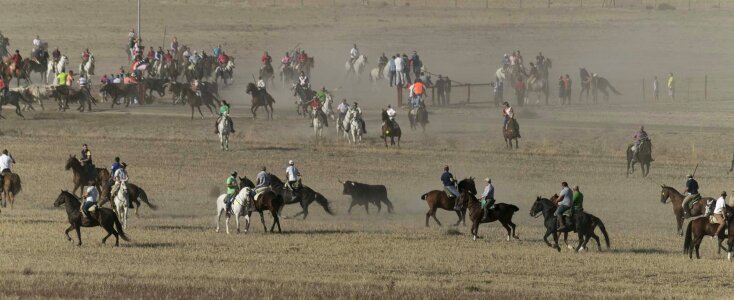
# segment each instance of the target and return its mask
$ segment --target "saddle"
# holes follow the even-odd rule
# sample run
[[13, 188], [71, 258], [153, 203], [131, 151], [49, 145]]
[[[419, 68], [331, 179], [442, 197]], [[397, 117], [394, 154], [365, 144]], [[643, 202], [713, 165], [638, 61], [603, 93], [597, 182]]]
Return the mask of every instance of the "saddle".
[[688, 208], [691, 209], [702, 199], [702, 196], [699, 194], [697, 194], [688, 204]]
[[253, 198], [254, 201], [258, 201], [261, 195], [266, 192], [271, 191], [271, 188], [269, 187], [259, 187], [261, 188], [256, 188], [254, 191], [255, 194]]
[[448, 189], [444, 187], [444, 191], [449, 198], [450, 199], [456, 199], [456, 196]]

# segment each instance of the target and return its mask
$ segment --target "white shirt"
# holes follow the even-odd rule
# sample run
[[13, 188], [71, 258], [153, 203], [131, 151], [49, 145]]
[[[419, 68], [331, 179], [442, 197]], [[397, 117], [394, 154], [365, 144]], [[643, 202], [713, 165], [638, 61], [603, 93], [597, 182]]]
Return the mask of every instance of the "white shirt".
[[350, 54], [351, 58], [355, 58], [359, 57], [359, 50], [356, 48], [352, 48], [350, 52]]
[[12, 158], [9, 155], [3, 154], [1, 155], [0, 156], [0, 171], [6, 169], [11, 169], [13, 163], [14, 163]]
[[265, 81], [261, 79], [257, 82], [257, 86], [259, 89], [263, 89], [267, 86], [266, 85]]
[[396, 113], [396, 111], [391, 107], [392, 108], [388, 108], [386, 112], [389, 118], [393, 119], [395, 117]]
[[483, 193], [481, 197], [483, 199], [487, 197], [487, 196], [491, 196], [492, 199], [494, 196], [494, 188], [492, 184], [490, 182], [485, 188]]
[[396, 72], [399, 72], [403, 70], [403, 68], [404, 70], [403, 65], [404, 67], [402, 57], [396, 57], [394, 61], [395, 62], [395, 66]]
[[78, 79], [78, 83], [80, 87], [85, 87], [87, 83], [87, 81], [86, 77], [81, 77]]
[[131, 31], [130, 33], [129, 31], [128, 38], [131, 40], [136, 37], [134, 36], [136, 35], [135, 32]]
[[338, 105], [337, 109], [340, 113], [345, 114], [349, 109], [349, 105], [346, 103], [343, 102]]
[[121, 79], [117, 77], [111, 81], [116, 84], [117, 84], [121, 83]]
[[124, 168], [120, 168], [116, 170], [114, 175], [113, 178], [122, 182], [127, 182], [129, 178], [127, 172]]
[[298, 170], [295, 166], [291, 165], [286, 169], [287, 177], [288, 181], [296, 181], [298, 180], [298, 176], [300, 176], [300, 172]]
[[33, 44], [36, 49], [40, 49], [42, 43], [40, 39], [37, 38], [33, 40]]
[[309, 77], [303, 76], [299, 76], [299, 81], [301, 83], [299, 84], [303, 86], [307, 84], [308, 78]]
[[514, 111], [512, 107], [508, 107], [503, 109], [505, 115], [509, 117], [510, 118], [514, 118]]
[[716, 201], [715, 208], [713, 213], [716, 214], [724, 214], [725, 202], [725, 201], [724, 197], [719, 197]]
[[98, 197], [98, 192], [95, 186], [88, 186], [86, 190], [87, 196], [85, 199], [85, 202], [96, 202]]

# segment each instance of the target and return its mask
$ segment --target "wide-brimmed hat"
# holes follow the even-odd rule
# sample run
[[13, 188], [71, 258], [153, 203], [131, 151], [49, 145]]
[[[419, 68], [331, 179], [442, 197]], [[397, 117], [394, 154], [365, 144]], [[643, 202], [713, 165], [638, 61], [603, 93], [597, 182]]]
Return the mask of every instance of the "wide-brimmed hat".
[[484, 179], [484, 181], [489, 183], [490, 181], [491, 183], [491, 178], [488, 177]]
[[290, 165], [294, 165], [294, 161], [293, 160], [289, 160], [288, 164]]

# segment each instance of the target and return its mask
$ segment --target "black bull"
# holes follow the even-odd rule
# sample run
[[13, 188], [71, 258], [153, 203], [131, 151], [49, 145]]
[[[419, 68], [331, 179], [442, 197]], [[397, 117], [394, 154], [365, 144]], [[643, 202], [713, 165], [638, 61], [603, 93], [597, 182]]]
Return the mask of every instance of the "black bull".
[[381, 203], [387, 204], [388, 212], [393, 213], [393, 206], [389, 199], [388, 199], [386, 187], [383, 185], [371, 185], [348, 181], [343, 182], [339, 181], [343, 184], [343, 195], [350, 195], [352, 199], [348, 212], [351, 213], [351, 209], [356, 205], [364, 205], [367, 213], [369, 213], [368, 206], [369, 203], [376, 205], [378, 209], [378, 214], [381, 210]]

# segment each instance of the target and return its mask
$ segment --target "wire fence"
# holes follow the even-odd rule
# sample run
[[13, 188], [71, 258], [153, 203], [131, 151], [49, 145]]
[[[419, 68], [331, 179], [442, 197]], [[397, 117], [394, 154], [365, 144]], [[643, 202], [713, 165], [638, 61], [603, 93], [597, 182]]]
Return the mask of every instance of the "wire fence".
[[683, 10], [717, 9], [734, 5], [730, 0], [600, 0], [234, 0], [247, 5], [254, 6], [299, 7], [363, 6], [372, 7], [422, 7], [435, 8], [486, 9], [520, 9], [543, 8], [634, 8], [669, 10], [677, 9]]

